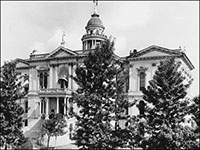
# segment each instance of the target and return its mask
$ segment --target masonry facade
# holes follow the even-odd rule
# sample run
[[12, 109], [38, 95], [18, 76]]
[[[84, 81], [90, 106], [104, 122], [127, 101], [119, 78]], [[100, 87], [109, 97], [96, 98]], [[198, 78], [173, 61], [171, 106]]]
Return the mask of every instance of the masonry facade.
[[[72, 92], [76, 90], [79, 86], [69, 77], [75, 75], [75, 70], [78, 64], [80, 64], [89, 51], [94, 50], [96, 46], [109, 38], [104, 33], [105, 28], [96, 11], [94, 12], [88, 22], [85, 28], [87, 32], [81, 37], [82, 45], [82, 50], [73, 50], [66, 48], [64, 39], [62, 42], [56, 49], [44, 54], [40, 54], [32, 53], [27, 60], [18, 58], [15, 60], [17, 63], [17, 70], [24, 74], [28, 74], [29, 80], [23, 85], [28, 88], [28, 94], [21, 102], [25, 110], [25, 120], [27, 120], [26, 125], [39, 118], [43, 115], [48, 116], [52, 112], [68, 115], [71, 108], [78, 113], [78, 107], [72, 102], [71, 97]], [[181, 62], [181, 70], [188, 80], [191, 80], [191, 71], [195, 68], [184, 52], [180, 49], [170, 49], [153, 45], [139, 51], [135, 50], [131, 51], [126, 57], [118, 57], [124, 64], [124, 66], [128, 72], [129, 76], [127, 81], [125, 90], [129, 101], [137, 100], [137, 104], [142, 98], [141, 89], [148, 86], [148, 81], [152, 79], [156, 69], [160, 61], [172, 56], [175, 56], [177, 61]], [[139, 113], [135, 105], [128, 110], [129, 115], [133, 115]]]

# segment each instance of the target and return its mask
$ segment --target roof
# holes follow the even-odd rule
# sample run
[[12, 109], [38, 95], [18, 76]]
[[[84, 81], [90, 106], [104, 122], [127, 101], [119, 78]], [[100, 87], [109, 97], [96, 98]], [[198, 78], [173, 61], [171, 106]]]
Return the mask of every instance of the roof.
[[135, 49], [134, 51], [130, 53], [130, 55], [125, 58], [130, 61], [144, 60], [161, 59], [166, 57], [175, 56], [182, 59], [189, 68], [191, 70], [195, 69], [194, 68], [193, 64], [191, 62], [185, 53], [180, 49], [170, 49], [154, 45], [150, 46], [137, 52]]
[[87, 24], [86, 29], [92, 27], [99, 27], [104, 29], [105, 27], [104, 28], [103, 23], [100, 19], [98, 14], [94, 13], [95, 14], [92, 14], [90, 19]]

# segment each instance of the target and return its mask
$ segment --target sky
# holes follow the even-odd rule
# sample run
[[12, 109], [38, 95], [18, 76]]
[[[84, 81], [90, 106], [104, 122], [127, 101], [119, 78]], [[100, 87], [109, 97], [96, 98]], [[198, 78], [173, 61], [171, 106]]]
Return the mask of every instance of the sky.
[[[98, 11], [105, 27], [105, 35], [116, 37], [115, 53], [120, 56], [127, 56], [131, 50], [135, 49], [140, 50], [152, 45], [155, 45], [171, 49], [176, 49], [181, 47], [186, 49], [185, 53], [191, 61], [195, 68], [192, 73], [194, 80], [191, 86], [190, 94], [193, 96], [199, 95], [199, 1], [139, 1], [100, 1], [98, 4]], [[29, 58], [30, 53], [36, 48], [37, 53], [48, 53], [60, 46], [63, 31], [66, 31], [66, 47], [73, 50], [81, 50], [82, 47], [81, 38], [85, 32], [85, 27], [93, 12], [94, 5], [92, 1], [74, 1], [60, 2], [46, 1], [30, 2], [1, 1], [1, 65], [5, 61], [9, 61], [18, 58]]]

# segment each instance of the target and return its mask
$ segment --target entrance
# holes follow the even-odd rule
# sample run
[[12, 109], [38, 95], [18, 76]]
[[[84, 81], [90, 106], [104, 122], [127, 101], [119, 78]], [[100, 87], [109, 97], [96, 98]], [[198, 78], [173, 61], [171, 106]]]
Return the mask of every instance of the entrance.
[[64, 116], [64, 99], [65, 98], [61, 97], [59, 99], [59, 113], [63, 114]]

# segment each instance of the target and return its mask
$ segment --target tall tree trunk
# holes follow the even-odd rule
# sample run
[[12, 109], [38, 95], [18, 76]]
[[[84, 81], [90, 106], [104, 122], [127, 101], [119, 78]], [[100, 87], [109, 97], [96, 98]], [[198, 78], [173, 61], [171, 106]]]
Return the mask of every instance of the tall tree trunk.
[[51, 136], [48, 136], [47, 143], [47, 147], [49, 147], [50, 137]]
[[7, 145], [6, 143], [4, 150], [7, 150]]
[[55, 148], [56, 146], [57, 140], [57, 136], [55, 136]]

